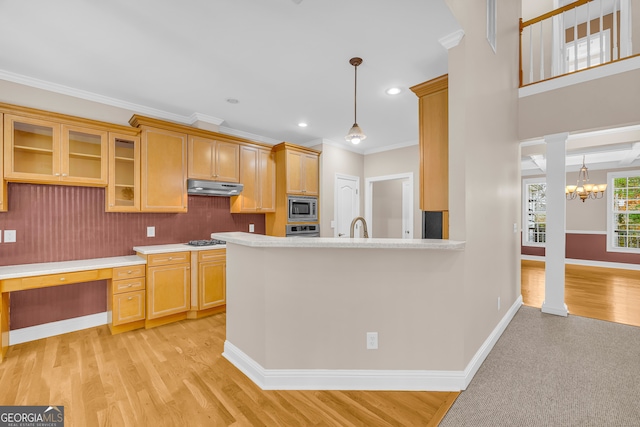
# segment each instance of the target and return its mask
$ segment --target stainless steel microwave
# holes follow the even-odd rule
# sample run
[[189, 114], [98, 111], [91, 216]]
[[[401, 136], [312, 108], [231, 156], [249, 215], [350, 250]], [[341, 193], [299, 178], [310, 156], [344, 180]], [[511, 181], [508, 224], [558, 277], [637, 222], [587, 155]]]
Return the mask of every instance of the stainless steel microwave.
[[317, 222], [318, 218], [318, 202], [317, 197], [305, 196], [288, 196], [288, 222]]

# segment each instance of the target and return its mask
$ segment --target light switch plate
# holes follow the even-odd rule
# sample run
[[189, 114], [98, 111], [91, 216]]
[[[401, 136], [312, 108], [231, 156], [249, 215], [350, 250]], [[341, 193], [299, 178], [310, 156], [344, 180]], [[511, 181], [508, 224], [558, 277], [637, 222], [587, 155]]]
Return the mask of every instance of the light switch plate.
[[16, 242], [16, 230], [5, 230], [4, 233], [4, 242], [7, 243], [11, 243]]
[[151, 226], [147, 227], [147, 237], [155, 237], [155, 228], [154, 226]]

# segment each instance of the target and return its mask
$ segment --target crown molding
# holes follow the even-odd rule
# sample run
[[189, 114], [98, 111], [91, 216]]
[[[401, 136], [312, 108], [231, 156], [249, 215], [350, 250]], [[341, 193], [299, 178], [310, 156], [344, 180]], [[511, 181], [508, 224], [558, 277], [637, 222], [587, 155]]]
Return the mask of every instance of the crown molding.
[[220, 126], [224, 121], [224, 119], [222, 119], [212, 116], [207, 115], [202, 113], [194, 112], [189, 118], [189, 124], [193, 125], [194, 124], [198, 121], [216, 125], [216, 126]]
[[415, 146], [419, 144], [419, 140], [413, 140], [400, 143], [384, 146], [382, 147], [369, 149], [365, 150], [364, 154], [367, 155], [383, 152], [404, 148], [412, 146]]
[[267, 137], [266, 137], [248, 132], [242, 131], [228, 127], [220, 126], [219, 132], [224, 134], [231, 135], [271, 145], [275, 145], [280, 143], [282, 141]]
[[63, 85], [50, 82], [9, 72], [5, 70], [0, 70], [0, 79], [56, 93], [73, 97], [132, 111], [137, 113], [182, 123], [189, 123], [190, 118], [188, 117], [149, 107], [101, 95], [91, 92], [73, 88]]
[[444, 48], [448, 50], [452, 48], [457, 46], [465, 35], [464, 30], [460, 29], [456, 31], [437, 40]]

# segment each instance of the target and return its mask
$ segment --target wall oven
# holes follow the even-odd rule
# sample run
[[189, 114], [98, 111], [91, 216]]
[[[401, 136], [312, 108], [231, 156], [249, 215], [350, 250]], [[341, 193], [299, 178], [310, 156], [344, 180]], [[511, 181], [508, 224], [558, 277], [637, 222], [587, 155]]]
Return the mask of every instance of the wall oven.
[[303, 222], [318, 222], [318, 212], [317, 208], [318, 202], [317, 197], [305, 196], [288, 196], [288, 223]]

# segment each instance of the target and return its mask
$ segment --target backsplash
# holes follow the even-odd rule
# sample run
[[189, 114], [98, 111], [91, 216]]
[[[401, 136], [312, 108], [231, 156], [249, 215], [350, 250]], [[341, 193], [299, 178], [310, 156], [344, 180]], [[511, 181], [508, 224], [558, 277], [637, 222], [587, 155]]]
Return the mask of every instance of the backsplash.
[[[0, 230], [17, 230], [17, 243], [0, 243], [0, 266], [30, 263], [50, 262], [127, 255], [134, 255], [133, 247], [137, 246], [184, 242], [197, 239], [209, 239], [212, 232], [236, 231], [248, 231], [249, 224], [253, 223], [257, 234], [265, 234], [265, 220], [263, 214], [230, 214], [230, 198], [223, 197], [189, 196], [187, 213], [168, 214], [164, 213], [105, 213], [105, 188], [8, 183], [9, 211], [0, 215]], [[154, 226], [156, 237], [146, 238], [146, 226]]]
[[[221, 197], [189, 196], [187, 213], [174, 214], [154, 213], [105, 213], [105, 189], [101, 188], [9, 183], [9, 212], [0, 213], [0, 230], [17, 230], [17, 243], [0, 243], [0, 266], [32, 263], [51, 262], [128, 255], [134, 255], [133, 246], [139, 246], [185, 242], [198, 239], [209, 239], [212, 232], [236, 231], [248, 231], [250, 224], [255, 224], [255, 233], [265, 234], [265, 220], [263, 214], [230, 214], [230, 198]], [[106, 311], [106, 281], [93, 282], [22, 291], [10, 293], [10, 326], [12, 330]], [[146, 238], [146, 226], [154, 226], [156, 237]]]

